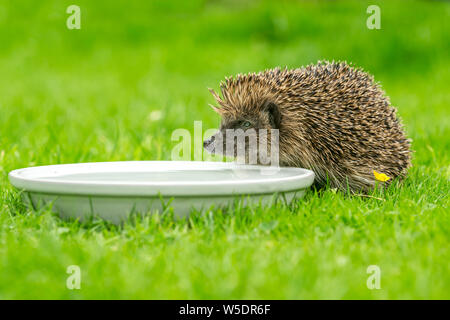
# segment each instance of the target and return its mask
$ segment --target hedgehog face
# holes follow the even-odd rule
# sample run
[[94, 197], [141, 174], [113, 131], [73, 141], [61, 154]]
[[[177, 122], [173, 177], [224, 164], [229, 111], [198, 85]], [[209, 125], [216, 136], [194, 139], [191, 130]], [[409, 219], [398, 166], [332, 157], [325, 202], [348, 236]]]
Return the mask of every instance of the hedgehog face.
[[[206, 151], [215, 154], [220, 154], [231, 157], [236, 157], [238, 161], [250, 164], [267, 164], [267, 154], [271, 152], [271, 138], [274, 132], [278, 133], [280, 126], [281, 117], [277, 106], [271, 102], [266, 102], [259, 106], [254, 108], [236, 108], [231, 112], [227, 112], [223, 110], [218, 111], [222, 117], [221, 123], [219, 131], [208, 139], [204, 141], [204, 147]], [[245, 111], [247, 110], [253, 110], [253, 112]]]

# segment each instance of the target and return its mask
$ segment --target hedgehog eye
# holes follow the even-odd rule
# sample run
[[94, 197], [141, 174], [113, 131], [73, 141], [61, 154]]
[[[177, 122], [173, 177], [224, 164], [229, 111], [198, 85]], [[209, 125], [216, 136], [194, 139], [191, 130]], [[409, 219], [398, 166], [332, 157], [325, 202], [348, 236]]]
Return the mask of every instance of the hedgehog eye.
[[247, 128], [251, 126], [251, 123], [249, 121], [245, 121], [243, 122], [242, 123], [242, 127]]

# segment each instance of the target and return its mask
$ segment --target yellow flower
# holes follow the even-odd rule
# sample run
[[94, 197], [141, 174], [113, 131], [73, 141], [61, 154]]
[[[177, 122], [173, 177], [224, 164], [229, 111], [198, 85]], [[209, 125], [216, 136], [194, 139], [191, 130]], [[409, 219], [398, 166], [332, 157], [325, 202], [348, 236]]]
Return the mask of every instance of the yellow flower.
[[392, 179], [386, 175], [387, 174], [376, 172], [378, 171], [373, 170], [373, 174], [374, 174], [376, 180], [383, 182], [385, 182], [389, 180], [390, 179]]

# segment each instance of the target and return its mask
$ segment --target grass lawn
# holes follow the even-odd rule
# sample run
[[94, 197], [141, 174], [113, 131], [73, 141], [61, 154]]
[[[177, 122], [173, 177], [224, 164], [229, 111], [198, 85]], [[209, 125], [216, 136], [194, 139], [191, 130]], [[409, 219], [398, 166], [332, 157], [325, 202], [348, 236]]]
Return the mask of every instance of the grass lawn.
[[[450, 31], [449, 26], [450, 4], [443, 1], [354, 1], [337, 2], [183, 1], [20, 1], [9, 0], [0, 2], [0, 299], [72, 298], [203, 299], [384, 299], [450, 299], [450, 212], [449, 208], [450, 148]], [[169, 211], [162, 215], [153, 215], [117, 226], [98, 220], [83, 223], [62, 220], [49, 210], [32, 211], [21, 204], [18, 192], [8, 183], [7, 174], [13, 169], [38, 165], [95, 161], [134, 160], [168, 160], [176, 142], [171, 142], [171, 133], [178, 128], [193, 130], [194, 120], [202, 120], [204, 129], [217, 127], [220, 118], [206, 105], [214, 101], [207, 88], [216, 88], [225, 76], [279, 66], [299, 67], [322, 59], [350, 61], [373, 74], [391, 98], [413, 142], [414, 156], [413, 167], [402, 185], [395, 184], [377, 199], [351, 196], [329, 190], [319, 194], [312, 192], [288, 206], [280, 202], [270, 207], [255, 206], [207, 210], [193, 213], [187, 220], [175, 220]], [[77, 264], [82, 272], [81, 290], [66, 289], [66, 267]], [[381, 30], [368, 30], [366, 6], [377, 3], [381, 9]], [[81, 30], [68, 30], [66, 7], [75, 3], [81, 7]], [[369, 290], [366, 285], [368, 265], [378, 265], [381, 271], [381, 290]]]

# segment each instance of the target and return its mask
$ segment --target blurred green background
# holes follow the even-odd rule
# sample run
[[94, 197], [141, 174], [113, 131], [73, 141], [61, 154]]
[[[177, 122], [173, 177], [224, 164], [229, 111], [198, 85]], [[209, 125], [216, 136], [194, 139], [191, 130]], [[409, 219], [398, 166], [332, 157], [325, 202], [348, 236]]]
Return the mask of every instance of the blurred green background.
[[[449, 96], [450, 3], [443, 1], [221, 1], [53, 1], [1, 0], [0, 8], [0, 298], [389, 298], [449, 298], [449, 231], [448, 194], [450, 135]], [[166, 217], [149, 219], [116, 228], [99, 221], [84, 225], [63, 221], [48, 211], [32, 212], [22, 206], [7, 179], [7, 172], [17, 168], [38, 165], [91, 161], [170, 159], [172, 131], [177, 128], [193, 129], [193, 121], [202, 119], [205, 129], [217, 127], [219, 119], [207, 105], [214, 101], [206, 88], [216, 88], [225, 76], [280, 66], [294, 68], [326, 59], [349, 61], [373, 74], [382, 85], [402, 118], [415, 150], [414, 167], [403, 188], [391, 188], [384, 201], [348, 197], [327, 191], [322, 197], [312, 193], [292, 208], [282, 205], [224, 213], [220, 210], [194, 214], [192, 220], [176, 222]], [[65, 289], [65, 268], [70, 264], [79, 264], [85, 275], [82, 291]], [[370, 291], [365, 285], [367, 265], [379, 263], [383, 271], [382, 290]], [[381, 30], [369, 30], [366, 26], [367, 6], [375, 3], [381, 7]], [[68, 30], [66, 9], [71, 3], [81, 7], [81, 30]]]

